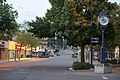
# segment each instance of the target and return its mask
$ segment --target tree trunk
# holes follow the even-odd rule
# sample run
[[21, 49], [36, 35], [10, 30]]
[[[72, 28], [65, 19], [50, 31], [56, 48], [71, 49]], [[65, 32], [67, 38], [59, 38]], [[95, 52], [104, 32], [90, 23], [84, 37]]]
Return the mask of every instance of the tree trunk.
[[119, 63], [120, 61], [120, 45], [119, 47]]
[[20, 44], [20, 48], [19, 57], [19, 61], [21, 57], [22, 48], [21, 50], [22, 47], [22, 44]]
[[31, 52], [30, 56], [32, 59], [32, 45], [31, 48]]
[[84, 49], [85, 45], [81, 45], [81, 62], [85, 62], [84, 51]]
[[37, 57], [36, 46], [35, 48], [35, 57]]

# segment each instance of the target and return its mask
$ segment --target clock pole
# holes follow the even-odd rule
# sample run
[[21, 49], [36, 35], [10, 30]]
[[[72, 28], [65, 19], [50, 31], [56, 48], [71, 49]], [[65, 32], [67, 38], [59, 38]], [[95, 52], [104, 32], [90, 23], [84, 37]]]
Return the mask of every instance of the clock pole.
[[104, 44], [104, 30], [102, 30], [102, 41], [101, 52], [100, 50], [101, 56], [100, 61], [101, 63], [105, 63], [106, 61], [105, 57], [106, 59], [106, 50]]
[[106, 29], [109, 22], [109, 20], [104, 10], [103, 9], [100, 13], [100, 14], [98, 18], [99, 26], [101, 30], [102, 34], [102, 43], [100, 53], [101, 53], [100, 60], [101, 63], [95, 65], [94, 68], [95, 66], [94, 72], [97, 73], [111, 73], [112, 67], [112, 65], [111, 64], [107, 64], [105, 63], [106, 61], [106, 50], [104, 44], [104, 35], [105, 29]]
[[106, 50], [104, 44], [104, 34], [106, 27], [107, 29], [107, 25], [109, 21], [109, 20], [107, 16], [107, 15], [103, 9], [100, 13], [99, 18], [98, 16], [98, 21], [100, 25], [99, 24], [102, 34], [102, 45], [100, 51], [101, 56], [100, 57], [100, 62], [104, 64], [106, 61]]

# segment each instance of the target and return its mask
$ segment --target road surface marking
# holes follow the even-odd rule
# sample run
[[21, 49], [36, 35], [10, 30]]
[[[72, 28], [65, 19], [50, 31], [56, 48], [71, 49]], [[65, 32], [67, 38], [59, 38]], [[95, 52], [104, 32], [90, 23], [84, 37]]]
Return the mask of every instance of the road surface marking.
[[101, 76], [102, 78], [106, 80], [107, 79], [109, 79], [107, 77], [103, 76]]

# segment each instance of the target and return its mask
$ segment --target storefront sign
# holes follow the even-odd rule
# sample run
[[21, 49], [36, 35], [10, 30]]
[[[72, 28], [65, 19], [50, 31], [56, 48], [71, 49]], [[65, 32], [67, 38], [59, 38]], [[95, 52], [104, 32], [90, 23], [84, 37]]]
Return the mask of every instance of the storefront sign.
[[15, 45], [16, 47], [15, 42], [16, 41], [8, 41], [8, 49], [11, 50], [15, 50]]
[[27, 50], [31, 50], [31, 47], [27, 46], [26, 49]]
[[26, 48], [22, 46], [20, 46], [22, 45], [17, 43], [16, 45], [16, 49], [19, 50], [26, 50]]

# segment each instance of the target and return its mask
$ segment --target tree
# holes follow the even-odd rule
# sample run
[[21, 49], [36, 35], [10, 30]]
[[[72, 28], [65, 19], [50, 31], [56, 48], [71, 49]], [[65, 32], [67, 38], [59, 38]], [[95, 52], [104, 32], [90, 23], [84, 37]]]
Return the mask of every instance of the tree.
[[[74, 16], [75, 22], [74, 20], [75, 24], [72, 29], [76, 29], [71, 31], [70, 30], [70, 34], [72, 38], [70, 38], [71, 41], [70, 42], [74, 44], [76, 43], [73, 42], [77, 42], [76, 44], [79, 44], [77, 43], [81, 44], [81, 49], [83, 48], [83, 51], [82, 49], [81, 51], [82, 53], [81, 54], [84, 54], [84, 51], [83, 53], [84, 49], [84, 45], [89, 44], [90, 40], [89, 31], [90, 22], [89, 24], [90, 20], [90, 7], [89, 3], [91, 3], [87, 0], [81, 1], [83, 0], [76, 0], [76, 2], [71, 2], [73, 6], [71, 6], [71, 10], [70, 14], [71, 12], [75, 17]], [[106, 1], [107, 0], [102, 0], [100, 1], [94, 0], [92, 4], [93, 6], [92, 10], [93, 12], [93, 28], [92, 26], [93, 33], [92, 31], [93, 35], [91, 36], [95, 37], [99, 37], [101, 41], [101, 32], [98, 27], [98, 23], [97, 20], [99, 13], [102, 9], [105, 9], [108, 15], [115, 15], [115, 3], [111, 3]], [[108, 28], [106, 32], [106, 35], [108, 35], [106, 38], [106, 43], [107, 41], [106, 47], [108, 48], [112, 47], [113, 49], [114, 42], [111, 41], [114, 41], [115, 32], [113, 26], [112, 20], [113, 21], [112, 19], [111, 21], [112, 17], [110, 17], [110, 25], [109, 23]], [[84, 58], [81, 58], [83, 59], [82, 62], [83, 60], [84, 62]], [[81, 55], [83, 57], [85, 56], [83, 55], [83, 56]], [[67, 19], [70, 20], [72, 19]], [[76, 36], [75, 34], [76, 31]], [[76, 38], [77, 35], [77, 40]], [[69, 31], [68, 29], [67, 31]], [[74, 4], [75, 3], [77, 4]], [[76, 27], [78, 28], [75, 28]]]
[[36, 37], [31, 34], [32, 33], [21, 32], [20, 31], [19, 36], [16, 37], [16, 41], [21, 44], [25, 46], [29, 46], [34, 47], [39, 46], [40, 42], [40, 40]]
[[48, 22], [46, 18], [42, 17], [44, 18], [38, 17], [36, 17], [36, 21], [28, 22], [28, 23], [30, 27], [30, 29], [28, 31], [32, 33], [36, 36], [40, 38], [44, 38], [49, 37], [51, 36], [50, 31], [50, 22]]
[[115, 37], [114, 41], [116, 46], [119, 46], [119, 62], [120, 60], [120, 22], [119, 24], [120, 20], [120, 6], [119, 4], [118, 6], [116, 2], [116, 11], [115, 13], [117, 14], [113, 15], [113, 24], [115, 31]]
[[[32, 47], [35, 47], [35, 51], [37, 46], [39, 46], [40, 42], [38, 38], [37, 38], [31, 34], [26, 32], [18, 32], [18, 35], [20, 36], [16, 36], [16, 42], [20, 44], [20, 47], [25, 46], [27, 46], [31, 47], [31, 55], [32, 53]], [[19, 57], [21, 53], [21, 48], [20, 48], [20, 52]], [[20, 60], [20, 57], [19, 58]]]
[[7, 36], [9, 40], [10, 39], [12, 38], [12, 34], [14, 34], [14, 33], [17, 29], [18, 26], [15, 19], [17, 18], [18, 14], [16, 10], [13, 10], [13, 8], [11, 4], [10, 6], [7, 2], [6, 4], [6, 0], [0, 0], [0, 34], [2, 39], [4, 36]]
[[[59, 27], [60, 23], [59, 25], [60, 22], [63, 17], [62, 18], [62, 14], [65, 12], [62, 12], [62, 9], [64, 5], [64, 1], [66, 0], [49, 0], [49, 1], [51, 4], [52, 8], [49, 10], [47, 10], [46, 17], [46, 18], [50, 23], [50, 33], [53, 33], [58, 32], [64, 30], [64, 28], [60, 28], [60, 25]], [[53, 36], [55, 36], [54, 33]], [[63, 27], [64, 27], [64, 26], [63, 25]]]
[[[88, 0], [49, 0], [49, 3], [50, 1], [52, 7], [51, 9], [47, 11], [45, 19], [46, 19], [46, 22], [50, 23], [48, 24], [50, 25], [45, 25], [43, 21], [45, 21], [45, 20], [40, 20], [32, 21], [33, 25], [31, 24], [32, 27], [31, 32], [34, 31], [33, 33], [38, 36], [39, 34], [39, 37], [50, 37], [47, 35], [43, 35], [46, 34], [46, 33], [48, 34], [49, 32], [49, 35], [52, 34], [54, 35], [55, 32], [60, 33], [58, 32], [62, 33], [62, 37], [63, 35], [65, 39], [67, 39], [68, 44], [71, 45], [76, 46], [80, 46], [81, 48], [81, 62], [84, 62], [84, 49], [85, 45], [90, 44], [90, 11], [90, 1]], [[93, 28], [93, 37], [100, 37], [101, 32], [100, 31], [98, 27], [98, 23], [97, 19], [100, 11], [104, 8], [108, 15], [114, 14], [115, 8], [115, 4], [113, 3], [111, 3], [106, 0], [94, 0], [92, 4], [93, 4], [93, 9], [92, 7], [93, 15]], [[112, 27], [113, 23], [110, 22], [109, 26]], [[111, 34], [113, 38], [115, 34], [110, 33], [110, 36]], [[111, 32], [115, 33], [114, 32], [114, 29], [111, 29]], [[35, 27], [33, 27], [39, 23], [40, 23], [38, 26]], [[46, 28], [46, 26], [49, 29], [48, 31]], [[41, 32], [44, 33], [44, 34], [43, 34], [39, 33]], [[110, 20], [111, 20], [112, 17], [110, 17]], [[108, 28], [108, 32], [109, 30], [110, 28]], [[45, 31], [47, 30], [48, 32]], [[111, 36], [110, 39], [111, 40]]]
[[120, 46], [120, 27], [119, 29], [120, 25], [120, 22], [119, 24], [120, 18], [120, 5], [118, 5], [116, 9], [116, 16], [115, 14], [113, 18], [114, 20], [113, 24], [114, 23], [113, 27], [114, 25], [115, 31], [115, 35], [116, 33], [115, 38], [115, 42], [117, 46]]

